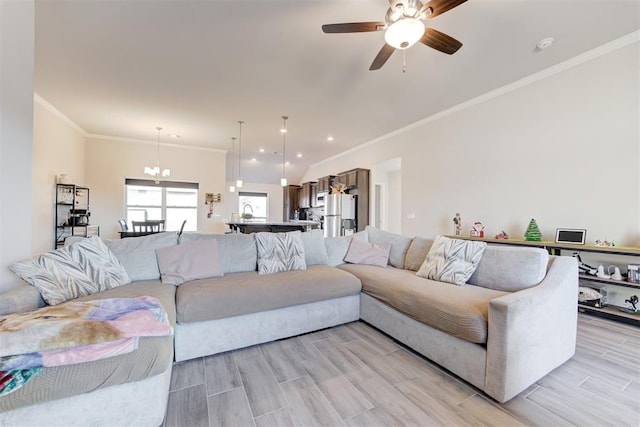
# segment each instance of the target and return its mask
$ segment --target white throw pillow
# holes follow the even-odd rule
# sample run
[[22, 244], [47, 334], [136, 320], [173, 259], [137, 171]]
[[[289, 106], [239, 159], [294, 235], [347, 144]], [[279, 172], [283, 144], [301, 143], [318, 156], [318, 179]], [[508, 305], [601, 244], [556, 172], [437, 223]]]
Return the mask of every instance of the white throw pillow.
[[94, 236], [56, 250], [45, 253], [39, 256], [12, 264], [9, 269], [25, 281], [39, 290], [44, 300], [50, 305], [56, 305], [68, 300], [104, 291], [130, 283], [131, 280], [123, 266], [99, 237]]
[[350, 263], [370, 265], [382, 267], [386, 268], [389, 260], [389, 255], [392, 247], [391, 243], [379, 244], [370, 243], [360, 239], [356, 238], [350, 240], [349, 247], [343, 261]]
[[468, 241], [457, 239], [452, 239], [441, 236], [437, 236], [427, 255], [426, 259], [416, 274], [421, 277], [459, 285], [464, 285], [472, 275], [481, 259], [487, 243], [478, 241]]
[[224, 272], [220, 261], [217, 241], [214, 239], [205, 239], [185, 243], [178, 245], [156, 249], [156, 251], [162, 283], [177, 286], [188, 281], [213, 277], [223, 276]]
[[306, 269], [305, 254], [300, 231], [283, 233], [271, 233], [265, 232], [255, 233], [256, 242], [258, 253], [258, 274], [271, 274], [281, 272]]

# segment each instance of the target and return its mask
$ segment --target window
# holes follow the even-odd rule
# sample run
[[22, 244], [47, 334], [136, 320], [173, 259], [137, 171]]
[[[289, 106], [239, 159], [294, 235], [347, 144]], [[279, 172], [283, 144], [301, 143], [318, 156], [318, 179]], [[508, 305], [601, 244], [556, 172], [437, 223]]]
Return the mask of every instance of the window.
[[197, 231], [198, 183], [165, 181], [155, 184], [153, 180], [133, 179], [126, 178], [125, 187], [126, 220], [130, 228], [132, 221], [156, 220], [165, 219], [165, 231], [178, 231], [185, 219], [187, 221], [184, 228], [185, 231]]
[[267, 221], [268, 203], [268, 193], [248, 192], [239, 192], [239, 211], [241, 215], [249, 216], [249, 218]]

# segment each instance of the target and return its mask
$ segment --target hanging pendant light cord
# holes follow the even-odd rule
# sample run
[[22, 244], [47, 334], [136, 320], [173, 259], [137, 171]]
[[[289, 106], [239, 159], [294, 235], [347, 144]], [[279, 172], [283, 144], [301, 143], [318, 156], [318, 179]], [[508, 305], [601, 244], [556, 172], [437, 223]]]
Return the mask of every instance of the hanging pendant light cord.
[[157, 131], [157, 162], [156, 166], [158, 167], [158, 171], [160, 166], [159, 161], [160, 143], [160, 133], [162, 129], [162, 127], [156, 127]]
[[[231, 175], [231, 181], [234, 182], [235, 180], [235, 171], [234, 162], [232, 158], [231, 165], [231, 169], [232, 174]], [[237, 139], [236, 137], [232, 137], [232, 156], [235, 155], [235, 140]]]
[[239, 125], [239, 139], [238, 160], [238, 180], [242, 180], [241, 173], [241, 159], [242, 139], [242, 127], [245, 122], [243, 121], [238, 121]]
[[286, 139], [286, 122], [288, 118], [288, 116], [282, 116], [283, 120], [283, 139], [282, 160], [282, 179], [286, 178], [285, 173], [285, 159]]

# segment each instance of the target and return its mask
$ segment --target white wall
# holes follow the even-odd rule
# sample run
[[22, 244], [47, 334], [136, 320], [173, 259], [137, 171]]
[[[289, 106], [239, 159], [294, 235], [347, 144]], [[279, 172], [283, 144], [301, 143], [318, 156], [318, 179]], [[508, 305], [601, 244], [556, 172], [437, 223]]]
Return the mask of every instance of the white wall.
[[33, 184], [32, 203], [33, 209], [31, 247], [31, 254], [36, 255], [54, 248], [54, 239], [53, 228], [55, 220], [55, 185], [57, 174], [67, 174], [75, 185], [85, 185], [85, 132], [72, 122], [45, 100], [36, 95], [34, 105], [33, 130], [33, 159], [32, 174]]
[[30, 0], [21, 1], [0, 1], [0, 203], [0, 292], [19, 286], [20, 280], [6, 269], [10, 264], [31, 254], [32, 182], [31, 174], [33, 127], [33, 80], [34, 58], [34, 2]]
[[336, 157], [312, 166], [304, 176], [305, 180], [356, 167], [367, 168], [378, 162], [396, 157], [402, 157], [402, 234], [430, 236], [453, 233], [452, 217], [461, 211], [465, 233], [474, 221], [481, 221], [486, 225], [485, 234], [491, 236], [504, 229], [515, 238], [521, 238], [530, 219], [535, 218], [545, 238], [553, 240], [556, 227], [587, 228], [587, 241], [607, 238], [626, 245], [640, 245], [640, 182], [639, 79], [640, 73], [639, 42], [635, 41], [592, 59], [587, 55], [557, 66], [558, 73], [544, 73], [508, 88], [409, 126]]
[[[156, 143], [152, 141], [144, 142], [94, 136], [89, 136], [86, 141], [86, 184], [91, 190], [91, 223], [100, 226], [101, 238], [117, 238], [119, 229], [117, 220], [125, 217], [124, 182], [125, 178], [146, 178], [143, 172], [145, 166], [154, 166], [156, 161]], [[170, 180], [194, 182], [199, 182], [199, 197], [198, 230], [205, 232], [224, 232], [223, 214], [229, 201], [225, 197], [225, 160], [226, 152], [221, 150], [187, 148], [161, 143], [160, 156], [160, 167], [172, 169]], [[223, 202], [215, 204], [213, 218], [207, 219], [208, 207], [203, 203], [206, 192], [223, 194]]]

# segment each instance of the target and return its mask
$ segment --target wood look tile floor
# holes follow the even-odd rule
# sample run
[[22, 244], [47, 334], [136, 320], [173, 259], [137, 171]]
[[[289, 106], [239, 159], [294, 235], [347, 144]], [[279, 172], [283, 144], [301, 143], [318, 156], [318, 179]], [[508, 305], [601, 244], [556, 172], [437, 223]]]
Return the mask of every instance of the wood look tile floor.
[[577, 354], [569, 361], [505, 404], [499, 404], [475, 388], [363, 322], [356, 322], [292, 338], [175, 364], [164, 426], [341, 426], [539, 426], [640, 426], [640, 328], [586, 315], [579, 314]]

